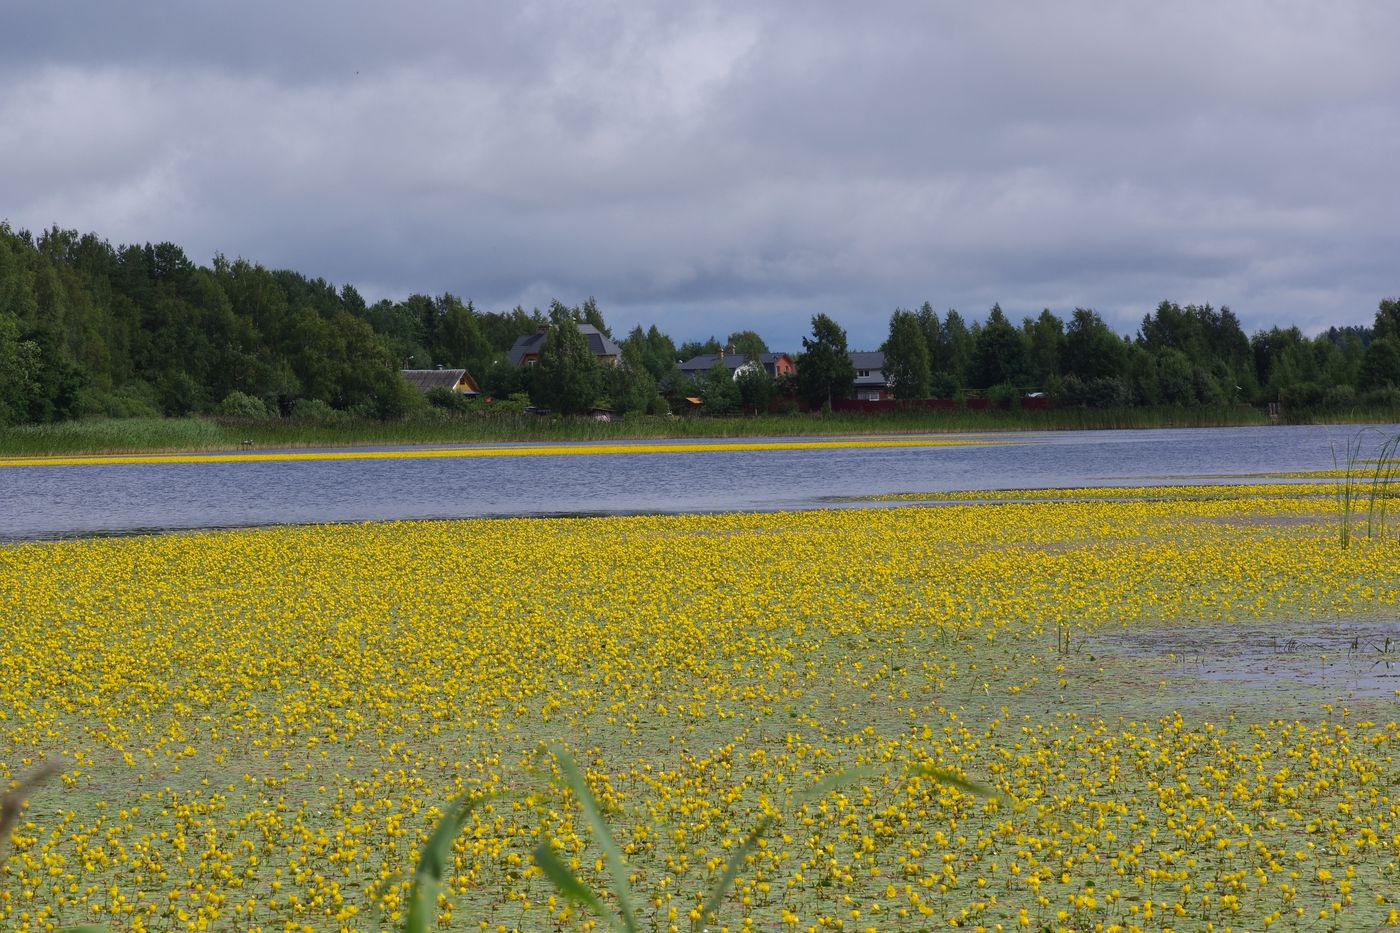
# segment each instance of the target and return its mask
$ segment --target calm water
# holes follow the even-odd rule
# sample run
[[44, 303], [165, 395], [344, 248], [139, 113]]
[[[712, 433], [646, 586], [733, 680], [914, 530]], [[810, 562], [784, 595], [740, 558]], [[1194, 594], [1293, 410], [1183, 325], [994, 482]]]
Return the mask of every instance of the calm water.
[[[1342, 453], [1358, 427], [1277, 427], [997, 434], [1017, 444], [943, 447], [476, 458], [351, 460], [0, 468], [0, 541], [147, 530], [369, 520], [531, 515], [798, 509], [828, 505], [827, 498], [881, 493], [1212, 481], [1218, 475], [1332, 468], [1334, 448]], [[1392, 435], [1400, 426], [1379, 426]]]

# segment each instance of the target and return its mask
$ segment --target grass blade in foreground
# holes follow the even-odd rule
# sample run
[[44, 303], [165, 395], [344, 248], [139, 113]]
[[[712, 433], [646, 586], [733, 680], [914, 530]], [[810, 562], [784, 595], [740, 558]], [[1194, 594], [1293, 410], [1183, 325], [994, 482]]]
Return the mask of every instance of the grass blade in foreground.
[[454, 840], [461, 831], [468, 816], [485, 798], [464, 795], [453, 802], [435, 829], [422, 851], [410, 890], [408, 911], [404, 926], [405, 933], [427, 933], [436, 915], [437, 896], [449, 863]]
[[603, 850], [611, 881], [610, 888], [618, 904], [623, 928], [628, 933], [637, 933], [638, 927], [632, 902], [632, 895], [622, 854], [602, 816], [596, 801], [588, 787], [585, 777], [572, 758], [561, 747], [553, 746], [550, 751], [557, 761], [566, 783], [578, 800], [589, 823], [595, 839]]
[[565, 898], [588, 909], [608, 925], [609, 929], [617, 928], [618, 920], [616, 915], [612, 914], [598, 897], [576, 877], [553, 849], [549, 841], [545, 840], [538, 844], [533, 852], [534, 861]]
[[731, 857], [721, 877], [716, 883], [707, 897], [701, 910], [699, 922], [716, 915], [720, 903], [733, 885], [744, 860], [775, 821], [770, 817], [765, 817], [749, 834]]
[[8, 842], [11, 832], [27, 801], [28, 792], [46, 780], [59, 770], [55, 764], [50, 763], [42, 766], [35, 772], [19, 780], [14, 787], [0, 796], [0, 854]]

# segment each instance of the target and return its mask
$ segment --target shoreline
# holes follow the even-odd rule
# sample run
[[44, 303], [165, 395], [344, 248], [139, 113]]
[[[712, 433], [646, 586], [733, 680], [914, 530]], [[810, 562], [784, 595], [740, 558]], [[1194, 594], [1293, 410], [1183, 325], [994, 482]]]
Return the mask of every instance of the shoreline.
[[1272, 424], [1347, 424], [1388, 423], [1400, 420], [1400, 411], [1367, 411], [1272, 423], [1262, 411], [1248, 407], [1212, 409], [1053, 409], [1040, 411], [946, 412], [899, 412], [891, 414], [808, 414], [713, 418], [634, 417], [612, 422], [519, 415], [503, 417], [436, 415], [395, 422], [350, 419], [322, 422], [270, 418], [254, 420], [213, 417], [100, 419], [0, 428], [0, 458], [19, 459], [84, 455], [221, 453], [257, 450], [332, 449], [388, 445], [410, 447], [441, 444], [615, 442], [760, 438], [811, 438], [1056, 431], [1268, 426]]

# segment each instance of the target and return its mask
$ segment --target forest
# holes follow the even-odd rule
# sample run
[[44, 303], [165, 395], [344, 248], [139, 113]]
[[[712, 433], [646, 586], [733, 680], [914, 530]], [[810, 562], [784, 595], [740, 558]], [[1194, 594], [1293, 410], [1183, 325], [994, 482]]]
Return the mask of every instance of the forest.
[[[577, 325], [587, 323], [612, 336], [595, 301], [530, 310], [484, 311], [451, 294], [366, 302], [354, 287], [222, 256], [200, 267], [175, 243], [116, 246], [94, 234], [53, 228], [36, 235], [0, 222], [0, 424], [45, 423], [79, 418], [202, 414], [315, 417], [335, 412], [391, 421], [425, 405], [462, 406], [459, 398], [424, 398], [399, 378], [401, 368], [465, 367], [494, 399], [530, 400], [565, 413], [599, 405], [621, 412], [665, 413], [684, 396], [701, 396], [712, 413], [761, 407], [776, 395], [814, 403], [842, 387], [845, 333], [826, 315], [813, 316], [814, 335], [796, 355], [799, 378], [790, 386], [763, 384], [762, 376], [737, 383], [714, 372], [695, 381], [679, 374], [678, 361], [728, 347], [752, 357], [769, 349], [752, 330], [679, 345], [654, 325], [621, 337], [622, 366], [601, 367], [579, 348]], [[886, 370], [898, 398], [1010, 397], [1041, 391], [1063, 406], [1104, 407], [1282, 403], [1298, 411], [1400, 408], [1400, 300], [1381, 299], [1371, 326], [1334, 327], [1315, 336], [1276, 326], [1247, 336], [1229, 308], [1161, 302], [1133, 335], [1117, 334], [1091, 309], [1075, 309], [1067, 321], [1046, 310], [1017, 324], [995, 305], [981, 321], [932, 307], [893, 311], [885, 344]], [[520, 370], [505, 358], [515, 340], [547, 323], [555, 329], [538, 366]], [[818, 386], [802, 376], [804, 358], [811, 377], [824, 365], [837, 365]]]

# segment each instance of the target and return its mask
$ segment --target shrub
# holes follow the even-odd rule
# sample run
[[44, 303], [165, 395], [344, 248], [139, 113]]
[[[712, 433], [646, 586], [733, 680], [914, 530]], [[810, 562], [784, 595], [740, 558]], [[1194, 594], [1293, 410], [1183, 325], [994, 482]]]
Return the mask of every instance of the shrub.
[[1323, 407], [1331, 411], [1340, 411], [1348, 409], [1356, 405], [1357, 395], [1355, 389], [1349, 385], [1334, 385], [1325, 392], [1322, 401]]
[[1361, 396], [1362, 405], [1375, 408], [1381, 408], [1400, 409], [1400, 388], [1388, 386], [1371, 390]]
[[78, 394], [78, 412], [85, 416], [102, 416], [112, 418], [137, 418], [160, 417], [164, 414], [156, 402], [154, 393], [148, 385], [143, 383], [108, 393], [87, 389], [80, 390]]
[[347, 414], [335, 409], [327, 403], [319, 399], [297, 399], [291, 406], [291, 417], [300, 420], [329, 424], [339, 423], [348, 419]]
[[987, 391], [987, 397], [992, 407], [1001, 409], [1018, 408], [1020, 403], [1021, 393], [1019, 389], [1009, 383], [1001, 383], [990, 387]]
[[214, 408], [214, 414], [224, 416], [250, 418], [262, 418], [268, 416], [268, 411], [264, 403], [259, 399], [237, 390], [233, 390]]
[[472, 410], [473, 404], [468, 397], [444, 388], [430, 389], [426, 394], [426, 400], [433, 409], [440, 409], [453, 412], [464, 413]]

